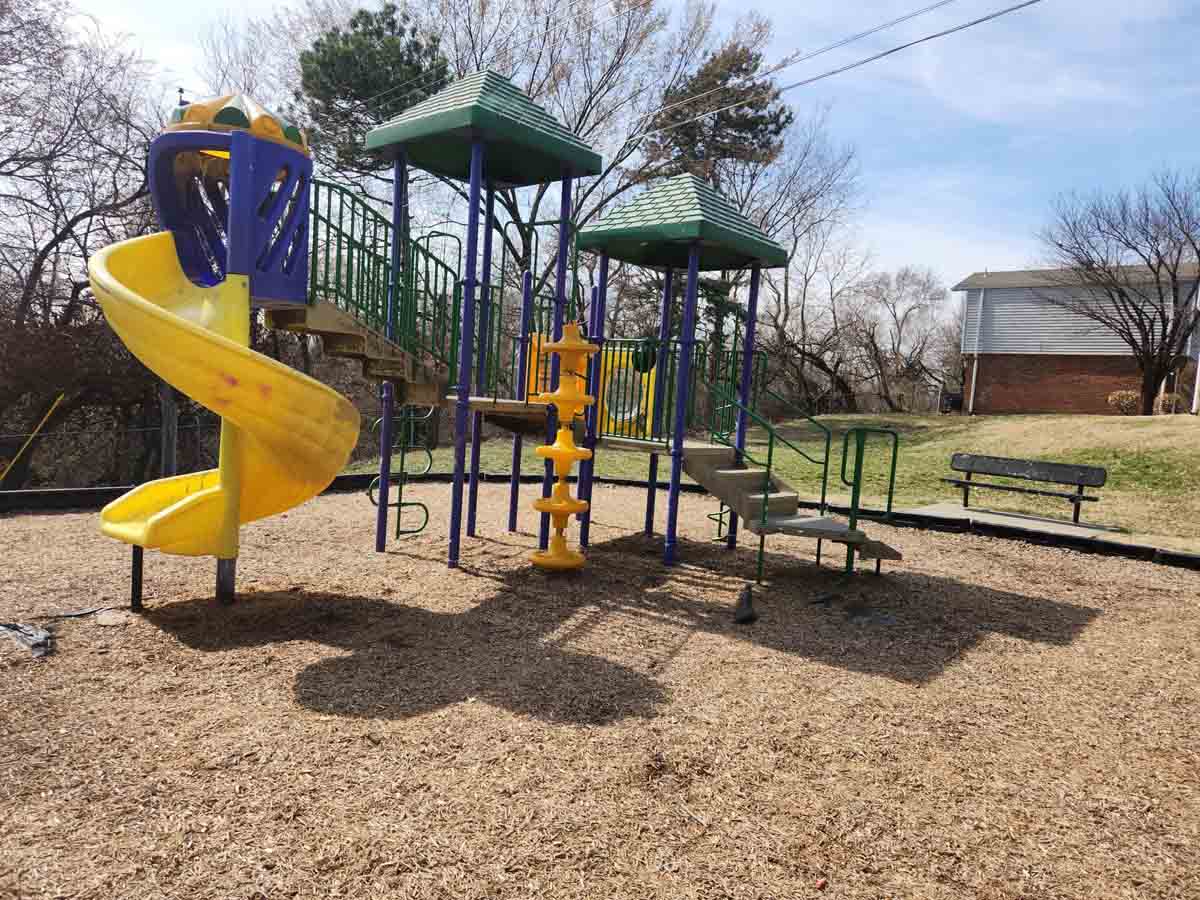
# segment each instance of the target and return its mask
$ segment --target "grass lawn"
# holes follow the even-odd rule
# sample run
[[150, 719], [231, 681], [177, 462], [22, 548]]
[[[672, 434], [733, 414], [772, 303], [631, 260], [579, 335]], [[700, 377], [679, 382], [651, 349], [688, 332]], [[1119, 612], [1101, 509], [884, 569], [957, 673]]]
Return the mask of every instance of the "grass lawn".
[[[1067, 416], [827, 416], [820, 420], [833, 432], [828, 496], [835, 502], [847, 502], [848, 494], [838, 480], [843, 434], [854, 426], [891, 428], [901, 436], [895, 499], [897, 508], [958, 499], [957, 491], [939, 480], [949, 474], [949, 457], [955, 450], [1103, 466], [1108, 470], [1108, 484], [1099, 491], [1100, 501], [1084, 507], [1083, 519], [1120, 527], [1138, 538], [1183, 549], [1200, 549], [1200, 420], [1189, 416], [1153, 417]], [[780, 475], [807, 499], [819, 498], [822, 471], [788, 448], [777, 444], [774, 459]], [[1069, 517], [1072, 508], [1064, 501], [987, 491], [978, 493], [978, 502], [988, 508]], [[864, 505], [881, 506], [886, 494], [888, 467], [887, 439], [873, 436], [865, 463]], [[648, 459], [644, 454], [601, 449], [597, 457], [597, 473], [604, 476], [645, 479]], [[817, 430], [802, 420], [779, 424], [778, 435], [815, 457], [823, 446]], [[481, 467], [485, 472], [508, 473], [512, 441], [506, 436], [483, 442]], [[447, 444], [434, 452], [434, 472], [452, 469], [452, 448]], [[526, 438], [522, 470], [536, 473], [541, 463], [532, 452], [538, 441]], [[750, 432], [750, 453], [765, 457], [765, 434], [759, 430]], [[373, 471], [378, 460], [363, 460], [347, 471]], [[659, 478], [665, 478], [666, 466], [660, 463]]]

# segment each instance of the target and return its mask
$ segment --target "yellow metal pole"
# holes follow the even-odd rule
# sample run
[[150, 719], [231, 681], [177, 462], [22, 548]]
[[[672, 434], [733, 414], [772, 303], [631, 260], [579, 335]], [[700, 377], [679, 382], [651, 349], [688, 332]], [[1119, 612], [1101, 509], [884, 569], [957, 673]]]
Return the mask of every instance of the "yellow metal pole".
[[[242, 491], [243, 437], [238, 427], [222, 417], [218, 468], [223, 510], [217, 552], [217, 581], [216, 592], [218, 601], [227, 605], [233, 601], [236, 572], [236, 561], [239, 549], [240, 501]], [[213, 329], [223, 336], [244, 346], [249, 346], [250, 315], [249, 278], [243, 275], [228, 274], [221, 286]]]
[[5, 467], [3, 473], [0, 473], [0, 483], [3, 483], [9, 472], [16, 464], [30, 445], [40, 432], [49, 418], [65, 397], [65, 392], [60, 394], [43, 417], [33, 432], [24, 443], [10, 462]]

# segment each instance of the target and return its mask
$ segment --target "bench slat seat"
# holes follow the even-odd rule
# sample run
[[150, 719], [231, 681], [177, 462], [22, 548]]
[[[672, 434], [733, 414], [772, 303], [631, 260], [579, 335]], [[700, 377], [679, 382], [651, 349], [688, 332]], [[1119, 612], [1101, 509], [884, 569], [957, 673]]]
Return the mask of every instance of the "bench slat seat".
[[[963, 508], [969, 506], [969, 493], [972, 488], [978, 488], [1066, 499], [1073, 504], [1073, 522], [1078, 523], [1082, 503], [1099, 501], [1098, 497], [1085, 495], [1084, 489], [1105, 486], [1108, 472], [1102, 467], [961, 453], [954, 453], [951, 458], [951, 469], [965, 474], [965, 478], [941, 478], [942, 481], [955, 485], [963, 491]], [[1075, 487], [1073, 492], [1039, 489], [1021, 485], [974, 481], [972, 475], [980, 475]]]
[[1026, 480], [1097, 488], [1106, 485], [1107, 471], [1101, 467], [961, 453], [953, 453], [951, 460], [951, 468], [956, 471], [981, 475], [1017, 478]]
[[1083, 495], [1071, 492], [1046, 490], [1030, 488], [1017, 485], [1008, 485], [970, 480], [947, 478], [942, 478], [941, 481], [960, 486], [968, 486], [972, 488], [984, 488], [1043, 496], [1056, 497], [1072, 500], [1089, 501], [1099, 501], [1099, 497]]

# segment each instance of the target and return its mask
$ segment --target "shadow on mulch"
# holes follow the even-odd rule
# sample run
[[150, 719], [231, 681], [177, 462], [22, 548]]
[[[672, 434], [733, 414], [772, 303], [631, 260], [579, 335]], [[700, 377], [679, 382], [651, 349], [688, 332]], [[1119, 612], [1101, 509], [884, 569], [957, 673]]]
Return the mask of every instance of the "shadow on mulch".
[[[915, 684], [930, 682], [991, 632], [1059, 647], [1071, 643], [1102, 610], [993, 589], [959, 580], [894, 569], [879, 576], [864, 572], [848, 578], [831, 566], [816, 567], [809, 559], [771, 551], [764, 554], [767, 583], [753, 589], [759, 620], [750, 627], [732, 625], [733, 592], [726, 602], [715, 604], [702, 598], [712, 591], [713, 579], [739, 577], [752, 581], [756, 565], [756, 551], [745, 546], [729, 551], [720, 543], [679, 540], [679, 566], [670, 574], [670, 591], [630, 591], [622, 585], [668, 583], [661, 561], [661, 539], [631, 534], [592, 548], [594, 558], [613, 554], [611, 566], [595, 565], [594, 588], [608, 603], [641, 607], [661, 615], [677, 615], [696, 628], [730, 635], [776, 651], [795, 654], [825, 664]], [[841, 561], [843, 549], [834, 544], [827, 559]]]
[[592, 635], [616, 653], [644, 644], [637, 633], [650, 628], [663, 637], [650, 651], [649, 671], [660, 671], [695, 631], [719, 634], [828, 665], [917, 685], [931, 681], [992, 632], [1046, 645], [1067, 646], [1101, 611], [901, 570], [844, 580], [839, 571], [775, 552], [767, 555], [769, 583], [754, 589], [759, 621], [752, 626], [736, 626], [731, 618], [738, 590], [754, 571], [755, 553], [746, 547], [732, 551], [708, 542], [680, 541], [680, 565], [670, 570], [661, 565], [661, 539], [632, 535], [591, 546], [588, 569], [565, 576], [530, 569], [466, 572], [494, 580], [496, 593], [465, 613], [445, 615], [384, 598], [304, 591], [246, 593], [227, 609], [204, 597], [147, 611], [147, 618], [196, 650], [221, 651], [309, 640], [350, 652], [311, 664], [296, 676], [295, 697], [307, 709], [349, 717], [400, 719], [473, 699], [553, 722], [601, 725], [632, 717], [652, 717], [668, 691], [650, 675], [607, 658], [569, 649]]
[[549, 721], [602, 726], [628, 717], [649, 717], [666, 696], [664, 689], [647, 675], [601, 657], [564, 650], [538, 640], [550, 623], [536, 602], [507, 590], [462, 615], [437, 613], [381, 598], [304, 591], [242, 593], [233, 607], [221, 608], [206, 597], [149, 610], [146, 617], [191, 647], [206, 651], [220, 651], [308, 640], [350, 652], [346, 655], [322, 659], [299, 672], [294, 689], [301, 705], [315, 711], [351, 717], [395, 719], [418, 715], [456, 703], [477, 700]]

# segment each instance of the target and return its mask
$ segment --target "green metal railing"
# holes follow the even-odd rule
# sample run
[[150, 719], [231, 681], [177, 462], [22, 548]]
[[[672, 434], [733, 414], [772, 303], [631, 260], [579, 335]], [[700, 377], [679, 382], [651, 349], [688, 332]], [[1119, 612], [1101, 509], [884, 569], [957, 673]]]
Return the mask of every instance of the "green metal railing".
[[[424, 427], [428, 431], [436, 409], [432, 406], [418, 413], [418, 408], [406, 405], [399, 410], [397, 435], [392, 448], [393, 457], [398, 450], [400, 458], [398, 466], [391, 473], [390, 486], [396, 490], [397, 500], [387, 505], [397, 510], [394, 537], [399, 538], [404, 535], [421, 533], [429, 522], [429, 508], [422, 501], [404, 500], [404, 489], [410, 476], [422, 477], [431, 471], [433, 464], [432, 453], [428, 441], [422, 442], [418, 435], [419, 427]], [[366, 493], [372, 505], [378, 506], [378, 493], [381, 479], [377, 475], [371, 482]], [[425, 455], [424, 463], [417, 470], [408, 470], [407, 465], [408, 456], [414, 452]], [[403, 521], [405, 509], [421, 513], [420, 524], [406, 525]], [[370, 429], [372, 433], [379, 432], [383, 419], [375, 419]]]
[[[898, 459], [898, 434], [894, 430], [865, 427], [857, 427], [849, 430], [844, 434], [840, 477], [843, 484], [851, 490], [849, 513], [849, 526], [852, 530], [856, 528], [859, 516], [863, 468], [867, 437], [870, 433], [890, 437], [891, 441], [890, 471], [886, 504], [885, 521], [892, 517], [895, 479]], [[847, 543], [847, 557], [845, 569], [847, 573], [853, 572], [855, 546]], [[850, 445], [853, 437], [855, 449], [852, 480], [847, 478], [847, 464], [850, 458]], [[876, 563], [876, 572], [879, 568], [878, 557]]]
[[[461, 283], [456, 269], [431, 252], [432, 240], [459, 241], [454, 235], [435, 232], [408, 243], [403, 268], [410, 276], [402, 280], [391, 263], [393, 223], [353, 189], [314, 178], [311, 196], [309, 299], [323, 298], [422, 360], [452, 367], [457, 357]], [[398, 301], [389, 305], [389, 297], [394, 291]]]
[[322, 296], [372, 329], [381, 333], [387, 333], [387, 296], [394, 277], [390, 256], [392, 226], [390, 221], [367, 203], [350, 188], [314, 179], [311, 196], [310, 267], [309, 290], [310, 298]]
[[[757, 581], [762, 582], [765, 550], [765, 530], [769, 516], [769, 505], [767, 499], [772, 487], [777, 448], [790, 450], [806, 461], [822, 466], [823, 482], [827, 479], [830, 439], [830, 432], [824, 425], [809, 418], [810, 423], [825, 434], [825, 457], [819, 461], [800, 447], [782, 437], [768, 419], [741, 403], [734, 392], [719, 385], [709, 385], [718, 402], [713, 408], [709, 431], [711, 441], [736, 449], [736, 425], [740, 415], [745, 414], [748, 428], [751, 422], [762, 430], [765, 436], [765, 451], [758, 449], [751, 450], [748, 442], [739, 452], [741, 460], [757, 466], [763, 470], [759, 539], [757, 555]], [[821, 496], [825, 496], [824, 483]], [[824, 512], [824, 498], [821, 511]]]

